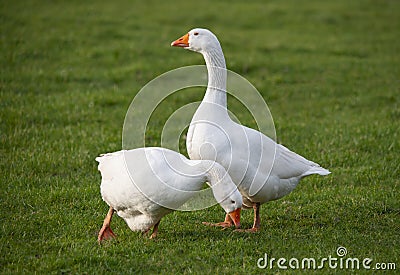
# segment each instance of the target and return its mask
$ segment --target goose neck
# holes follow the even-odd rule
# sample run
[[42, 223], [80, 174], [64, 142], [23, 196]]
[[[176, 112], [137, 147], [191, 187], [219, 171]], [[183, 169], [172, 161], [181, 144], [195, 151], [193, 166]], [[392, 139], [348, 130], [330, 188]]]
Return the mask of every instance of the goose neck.
[[211, 186], [215, 185], [223, 180], [227, 173], [225, 169], [222, 166], [215, 162], [210, 160], [203, 160], [204, 165], [205, 163], [204, 167], [206, 170], [206, 176], [207, 180]]
[[210, 51], [203, 53], [208, 73], [208, 81], [207, 90], [203, 101], [220, 105], [226, 108], [227, 104], [226, 93], [226, 88], [227, 74], [225, 61], [223, 53], [221, 48], [216, 48]]

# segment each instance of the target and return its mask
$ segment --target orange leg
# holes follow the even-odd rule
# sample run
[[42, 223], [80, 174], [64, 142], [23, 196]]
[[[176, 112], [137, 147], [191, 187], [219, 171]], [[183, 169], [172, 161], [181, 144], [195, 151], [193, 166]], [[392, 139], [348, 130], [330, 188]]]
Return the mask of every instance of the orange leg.
[[[152, 239], [156, 238], [158, 232], [158, 228], [160, 221], [158, 221], [153, 227], [153, 231], [150, 237], [150, 239]], [[143, 235], [147, 235], [151, 228], [150, 226], [148, 229], [147, 229], [142, 233]]]
[[253, 227], [249, 229], [237, 229], [234, 231], [243, 232], [248, 232], [252, 233], [257, 232], [260, 230], [260, 225], [261, 223], [260, 218], [260, 213], [259, 215], [260, 209], [260, 203], [253, 203], [254, 214], [254, 218]]
[[203, 224], [209, 226], [222, 227], [223, 229], [228, 228], [234, 225], [234, 224], [229, 214], [226, 214], [226, 216], [224, 222], [215, 223], [207, 222], [203, 222]]
[[111, 229], [110, 226], [111, 221], [114, 210], [111, 206], [104, 220], [103, 225], [98, 235], [98, 243], [101, 244], [101, 241], [104, 239], [111, 239], [116, 237], [116, 236]]
[[150, 235], [150, 239], [152, 239], [156, 238], [158, 232], [158, 228], [160, 221], [158, 221], [154, 226], [153, 228], [153, 232], [151, 236]]

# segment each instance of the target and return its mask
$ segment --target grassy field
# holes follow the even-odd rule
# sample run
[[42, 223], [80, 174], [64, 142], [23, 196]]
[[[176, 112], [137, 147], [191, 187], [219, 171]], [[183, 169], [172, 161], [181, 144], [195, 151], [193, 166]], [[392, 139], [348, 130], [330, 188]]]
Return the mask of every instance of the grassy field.
[[[39, 274], [168, 273], [258, 274], [268, 272], [286, 273], [276, 266], [262, 270], [257, 267], [257, 260], [265, 254], [277, 258], [334, 257], [339, 246], [347, 247], [347, 257], [372, 258], [374, 263], [395, 263], [400, 270], [400, 77], [400, 2], [395, 0], [275, 1], [220, 1], [173, 1], [5, 1], [0, 2], [1, 60], [0, 91], [0, 191], [0, 274]], [[162, 220], [157, 241], [150, 240], [130, 231], [122, 219], [114, 217], [113, 228], [119, 239], [97, 246], [96, 237], [108, 208], [99, 194], [100, 175], [94, 158], [101, 153], [119, 150], [125, 113], [136, 93], [148, 82], [162, 73], [178, 67], [203, 63], [201, 55], [170, 47], [170, 42], [197, 26], [210, 28], [218, 35], [226, 55], [228, 68], [247, 78], [261, 92], [273, 115], [279, 142], [331, 170], [331, 176], [306, 178], [289, 197], [261, 206], [262, 231], [254, 235], [205, 227], [200, 221], [220, 221], [225, 214], [219, 206], [196, 212], [175, 212]], [[159, 110], [160, 116], [153, 116], [146, 145], [158, 145], [164, 116]], [[191, 94], [168, 98], [168, 112], [203, 97], [201, 90]], [[242, 219], [243, 228], [252, 225], [252, 211], [244, 211]], [[242, 109], [231, 101], [230, 109], [239, 116]], [[342, 273], [326, 266], [322, 273]], [[356, 274], [372, 272], [360, 269]]]

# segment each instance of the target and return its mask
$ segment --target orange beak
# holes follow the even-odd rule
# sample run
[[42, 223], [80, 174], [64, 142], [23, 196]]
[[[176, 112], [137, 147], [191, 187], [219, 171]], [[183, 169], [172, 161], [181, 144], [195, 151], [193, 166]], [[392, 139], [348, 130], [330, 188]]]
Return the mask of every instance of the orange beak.
[[240, 218], [241, 208], [237, 208], [237, 209], [229, 213], [229, 215], [233, 222], [236, 228], [240, 228]]
[[180, 38], [176, 40], [171, 43], [171, 46], [182, 47], [189, 47], [189, 35], [188, 33], [186, 34]]

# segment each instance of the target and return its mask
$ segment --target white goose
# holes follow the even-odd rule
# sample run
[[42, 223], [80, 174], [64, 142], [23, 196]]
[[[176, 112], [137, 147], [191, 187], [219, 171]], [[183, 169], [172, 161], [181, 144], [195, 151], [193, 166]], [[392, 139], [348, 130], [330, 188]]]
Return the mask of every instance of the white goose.
[[[171, 43], [172, 46], [182, 47], [203, 54], [208, 72], [208, 86], [201, 104], [195, 112], [188, 130], [186, 146], [191, 159], [203, 159], [214, 160], [222, 165], [227, 171], [243, 196], [243, 207], [254, 208], [254, 222], [252, 228], [246, 231], [254, 232], [259, 230], [260, 226], [259, 208], [262, 203], [278, 199], [290, 193], [303, 177], [313, 174], [328, 175], [329, 171], [280, 145], [260, 132], [236, 123], [229, 116], [227, 110], [226, 84], [227, 76], [225, 61], [222, 49], [218, 40], [214, 34], [208, 30], [197, 28]], [[225, 222], [208, 225], [225, 226], [231, 220], [227, 214]]]
[[151, 238], [156, 237], [160, 220], [164, 216], [178, 208], [195, 195], [197, 191], [201, 190], [203, 183], [207, 181], [211, 187], [215, 198], [233, 222], [237, 229], [240, 225], [240, 212], [242, 204], [242, 198], [237, 188], [223, 167], [214, 161], [203, 161], [189, 160], [177, 152], [162, 148], [149, 147], [130, 150], [124, 150], [106, 154], [96, 158], [99, 163], [98, 168], [102, 175], [101, 192], [103, 199], [110, 207], [98, 236], [99, 244], [102, 240], [116, 237], [110, 227], [111, 220], [114, 210], [124, 219], [132, 231], [141, 231], [146, 233], [153, 227]]

